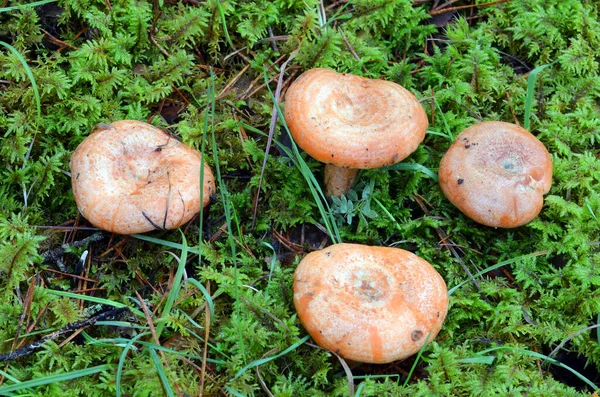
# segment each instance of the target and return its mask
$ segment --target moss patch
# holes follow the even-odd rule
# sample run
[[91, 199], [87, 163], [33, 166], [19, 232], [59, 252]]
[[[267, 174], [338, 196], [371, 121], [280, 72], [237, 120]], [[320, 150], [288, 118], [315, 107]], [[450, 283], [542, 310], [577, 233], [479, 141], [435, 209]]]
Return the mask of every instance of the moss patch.
[[[594, 389], [581, 376], [600, 386], [600, 252], [600, 76], [600, 23], [597, 4], [585, 0], [508, 2], [487, 5], [461, 1], [447, 5], [424, 1], [355, 0], [323, 3], [315, 0], [197, 1], [62, 0], [0, 11], [0, 163], [0, 352], [9, 353], [49, 336], [33, 353], [5, 363], [0, 370], [0, 392], [30, 379], [42, 380], [30, 390], [37, 395], [83, 396], [188, 394], [305, 396], [386, 395], [406, 396], [527, 395], [585, 396]], [[338, 240], [405, 248], [431, 262], [452, 288], [479, 274], [452, 292], [448, 317], [442, 331], [420, 358], [387, 365], [354, 365], [346, 372], [337, 358], [311, 344], [294, 312], [291, 289], [293, 271], [302, 254]], [[70, 154], [97, 124], [126, 118], [147, 121], [166, 129], [204, 153], [219, 177], [216, 201], [202, 215], [178, 231], [149, 233], [145, 239], [98, 233], [77, 213], [67, 173]], [[297, 156], [280, 119], [272, 126], [273, 100], [282, 68], [282, 91], [303, 71], [317, 66], [398, 82], [415, 93], [428, 113], [431, 128], [420, 149], [398, 166], [361, 172], [353, 191], [329, 206], [315, 197], [316, 187], [306, 179], [322, 180], [322, 166], [302, 153]], [[551, 152], [554, 168], [553, 185], [539, 218], [515, 230], [497, 230], [478, 225], [463, 216], [443, 195], [435, 178], [440, 158], [459, 132], [480, 119], [523, 123], [527, 107], [531, 110], [531, 130]], [[527, 79], [533, 68], [550, 63], [536, 78], [534, 96], [527, 102]], [[58, 296], [51, 291], [71, 291], [79, 296]], [[57, 329], [75, 324], [74, 329], [54, 334]], [[269, 134], [274, 138], [265, 158]], [[52, 381], [63, 373], [68, 381]]]

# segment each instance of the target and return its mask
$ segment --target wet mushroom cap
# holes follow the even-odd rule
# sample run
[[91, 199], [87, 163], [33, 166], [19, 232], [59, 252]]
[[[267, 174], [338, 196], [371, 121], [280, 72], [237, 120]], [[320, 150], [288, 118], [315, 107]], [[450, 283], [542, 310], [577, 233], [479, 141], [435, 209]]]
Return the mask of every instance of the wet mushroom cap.
[[363, 169], [380, 167], [397, 163], [410, 155], [424, 138], [428, 125], [427, 116], [420, 103], [412, 93], [396, 83], [383, 80], [370, 79], [350, 74], [340, 73], [327, 69], [317, 68], [305, 72], [291, 85], [286, 94], [284, 115], [287, 124], [297, 144], [316, 160], [337, 166]]
[[441, 188], [449, 200], [466, 215], [472, 219], [487, 226], [507, 228], [517, 227], [527, 223], [538, 215], [543, 205], [543, 195], [549, 191], [552, 181], [552, 164], [550, 156], [544, 145], [533, 135], [526, 130], [514, 124], [494, 121], [487, 121], [473, 125], [462, 132], [442, 158], [439, 169], [439, 177]]
[[[98, 126], [74, 151], [70, 163], [73, 191], [78, 209], [86, 219], [96, 227], [112, 232], [123, 234], [141, 233], [157, 229], [175, 229], [188, 221], [202, 209], [200, 202], [200, 186], [201, 154], [163, 131], [146, 123], [130, 120], [126, 120]], [[214, 178], [208, 165], [204, 163], [203, 206], [207, 204], [215, 190]]]
[[306, 330], [319, 345], [334, 352], [347, 359], [371, 363], [386, 363], [405, 358], [419, 351], [426, 341], [431, 342], [440, 330], [448, 309], [448, 294], [445, 282], [437, 271], [425, 260], [405, 250], [386, 247], [376, 247], [354, 244], [336, 244], [325, 249], [308, 254], [297, 267], [294, 278], [294, 303], [300, 319]]

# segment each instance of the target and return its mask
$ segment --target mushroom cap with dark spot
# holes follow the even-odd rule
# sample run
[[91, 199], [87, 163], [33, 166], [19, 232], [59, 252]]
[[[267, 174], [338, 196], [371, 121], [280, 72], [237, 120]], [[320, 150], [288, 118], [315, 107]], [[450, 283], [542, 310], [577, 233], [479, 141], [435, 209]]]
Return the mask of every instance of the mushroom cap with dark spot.
[[552, 164], [550, 156], [544, 145], [533, 135], [526, 130], [514, 124], [494, 121], [487, 121], [473, 125], [462, 132], [442, 158], [439, 169], [440, 186], [449, 200], [466, 215], [472, 219], [487, 226], [508, 228], [517, 227], [529, 222], [537, 216], [543, 206], [543, 195], [549, 191], [552, 181]]
[[364, 169], [381, 167], [399, 162], [413, 153], [424, 138], [428, 125], [427, 116], [420, 103], [412, 93], [401, 86], [393, 82], [362, 77], [346, 73], [338, 73], [330, 69], [317, 68], [305, 72], [291, 85], [286, 94], [284, 114], [286, 122], [297, 144], [316, 160], [337, 166]]
[[201, 154], [163, 131], [146, 123], [130, 120], [126, 120], [98, 126], [74, 151], [70, 163], [73, 191], [77, 207], [85, 218], [96, 227], [112, 232], [123, 234], [141, 233], [157, 229], [175, 229], [188, 221], [201, 210], [200, 195], [200, 177], [201, 163], [204, 167], [203, 206], [207, 204], [215, 190], [214, 178], [208, 164], [202, 162]]
[[405, 358], [418, 352], [427, 340], [431, 342], [440, 330], [447, 313], [449, 297], [445, 282], [438, 272], [425, 260], [407, 251], [398, 248], [378, 247], [354, 244], [336, 244], [325, 249], [308, 254], [297, 267], [294, 277], [294, 303], [302, 324], [311, 336], [321, 347], [337, 353], [344, 358], [367, 363], [386, 363]]

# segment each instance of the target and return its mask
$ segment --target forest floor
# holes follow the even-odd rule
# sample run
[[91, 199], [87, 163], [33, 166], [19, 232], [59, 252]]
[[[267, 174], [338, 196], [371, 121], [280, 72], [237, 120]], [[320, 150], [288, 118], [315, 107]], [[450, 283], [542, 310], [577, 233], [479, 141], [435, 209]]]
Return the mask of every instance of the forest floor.
[[[61, 396], [200, 396], [596, 396], [600, 383], [600, 2], [591, 0], [474, 1], [402, 0], [182, 0], [44, 0], [29, 4], [24, 1], [0, 3], [0, 362], [0, 395]], [[431, 263], [446, 281], [450, 295], [448, 315], [439, 335], [417, 355], [387, 364], [354, 364], [316, 346], [303, 327], [293, 306], [293, 271], [307, 253], [341, 242], [408, 249]], [[202, 152], [216, 178], [216, 194], [208, 207], [180, 229], [122, 236], [97, 229], [78, 213], [71, 187], [68, 159], [96, 125], [127, 119], [151, 123]], [[323, 166], [294, 145], [281, 113], [289, 86], [304, 71], [318, 67], [392, 81], [413, 92], [427, 113], [430, 128], [415, 153], [396, 165], [361, 172], [352, 190], [340, 200], [329, 201], [322, 194]], [[504, 121], [524, 126], [546, 146], [553, 161], [553, 183], [538, 218], [513, 230], [485, 227], [467, 218], [445, 198], [437, 179], [439, 161], [460, 131], [482, 120]]]

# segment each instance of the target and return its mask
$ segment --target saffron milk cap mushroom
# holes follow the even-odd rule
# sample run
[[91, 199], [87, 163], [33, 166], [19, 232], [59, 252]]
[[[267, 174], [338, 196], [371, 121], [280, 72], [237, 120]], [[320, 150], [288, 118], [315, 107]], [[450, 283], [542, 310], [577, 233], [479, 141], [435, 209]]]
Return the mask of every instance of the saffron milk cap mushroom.
[[322, 250], [313, 252], [305, 256], [296, 269], [294, 277], [294, 302], [299, 318], [310, 336], [322, 347], [330, 350], [347, 359], [370, 363], [386, 363], [408, 357], [419, 351], [426, 341], [432, 341], [440, 330], [447, 313], [449, 297], [445, 282], [438, 272], [425, 260], [407, 251], [398, 248], [378, 247], [355, 244], [336, 244]]
[[[86, 219], [96, 227], [115, 233], [125, 234], [140, 233], [158, 229], [175, 229], [188, 221], [208, 203], [215, 190], [214, 178], [208, 165], [203, 161], [199, 152], [180, 142], [162, 130], [140, 121], [125, 120], [107, 124], [100, 124], [75, 150], [70, 161], [73, 192], [78, 209]], [[204, 170], [204, 187], [200, 186], [201, 166]], [[202, 206], [200, 202], [200, 188], [203, 193]]]
[[528, 131], [512, 123], [493, 121], [486, 121], [474, 125], [461, 132], [441, 160], [439, 171], [440, 186], [449, 200], [467, 216], [479, 223], [493, 227], [512, 228], [526, 224], [538, 215], [543, 205], [543, 195], [549, 191], [552, 181], [552, 165], [551, 158], [543, 143]]
[[287, 90], [284, 111], [285, 120], [296, 143], [312, 157], [326, 164], [325, 173], [325, 187], [326, 195], [339, 196], [346, 193], [351, 187], [359, 169], [376, 168], [394, 164], [409, 156], [423, 140], [428, 126], [427, 116], [420, 103], [412, 93], [401, 86], [389, 81], [367, 78], [345, 73], [339, 73], [328, 69], [319, 68], [306, 71]]

